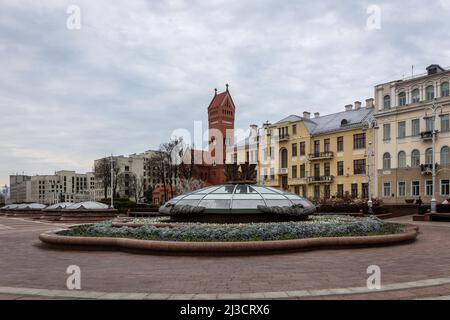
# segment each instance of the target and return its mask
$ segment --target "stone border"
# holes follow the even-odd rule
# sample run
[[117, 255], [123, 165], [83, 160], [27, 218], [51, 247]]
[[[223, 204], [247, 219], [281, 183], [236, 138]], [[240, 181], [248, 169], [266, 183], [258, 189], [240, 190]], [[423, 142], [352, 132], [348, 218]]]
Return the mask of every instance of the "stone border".
[[337, 288], [309, 290], [266, 292], [242, 293], [156, 293], [134, 292], [108, 292], [77, 290], [56, 290], [33, 288], [0, 287], [0, 294], [31, 296], [36, 296], [52, 298], [96, 299], [129, 300], [142, 300], [146, 299], [155, 300], [229, 300], [284, 299], [295, 299], [345, 295], [364, 294], [424, 288], [446, 285], [450, 284], [450, 277], [438, 278], [382, 285], [380, 289], [369, 289], [366, 287], [359, 287]]
[[121, 249], [136, 250], [152, 252], [185, 253], [208, 253], [212, 254], [223, 253], [244, 253], [253, 252], [257, 253], [282, 251], [289, 250], [303, 250], [308, 249], [360, 247], [390, 245], [405, 242], [410, 242], [415, 240], [419, 232], [419, 226], [409, 225], [403, 233], [386, 235], [370, 236], [340, 237], [318, 238], [265, 241], [235, 242], [188, 242], [166, 241], [142, 240], [126, 238], [96, 237], [84, 237], [64, 236], [55, 234], [61, 230], [48, 231], [39, 235], [39, 239], [44, 243], [52, 245], [77, 246], [81, 246], [94, 247], [98, 249], [102, 249], [114, 247]]

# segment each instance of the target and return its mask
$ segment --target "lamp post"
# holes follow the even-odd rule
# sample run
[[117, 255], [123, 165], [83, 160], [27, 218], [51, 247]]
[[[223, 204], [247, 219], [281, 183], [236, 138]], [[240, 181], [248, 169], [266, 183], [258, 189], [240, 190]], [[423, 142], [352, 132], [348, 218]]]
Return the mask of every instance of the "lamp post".
[[442, 107], [436, 105], [436, 98], [435, 98], [432, 105], [429, 109], [431, 110], [432, 114], [432, 125], [433, 123], [432, 132], [432, 191], [431, 208], [430, 212], [431, 214], [435, 214], [437, 210], [437, 203], [435, 195], [436, 193], [436, 188], [435, 184], [436, 180], [436, 163], [435, 159], [436, 137], [437, 133], [435, 121], [436, 123], [436, 120], [437, 110]]
[[111, 154], [111, 185], [111, 207], [113, 210], [114, 206], [113, 198], [114, 196], [114, 190], [113, 185], [114, 187], [114, 182], [113, 165], [114, 165], [113, 160], [113, 155]]
[[365, 122], [362, 130], [365, 131], [370, 128], [372, 129], [373, 137], [372, 135], [372, 139], [373, 140], [368, 143], [368, 173], [367, 171], [368, 181], [367, 189], [368, 195], [368, 203], [367, 201], [368, 208], [368, 212], [370, 215], [373, 214], [373, 208], [372, 193], [371, 189], [372, 177], [372, 159], [374, 155], [373, 145], [374, 139], [374, 131], [376, 126], [376, 122], [377, 121], [373, 120], [371, 121], [367, 121]]

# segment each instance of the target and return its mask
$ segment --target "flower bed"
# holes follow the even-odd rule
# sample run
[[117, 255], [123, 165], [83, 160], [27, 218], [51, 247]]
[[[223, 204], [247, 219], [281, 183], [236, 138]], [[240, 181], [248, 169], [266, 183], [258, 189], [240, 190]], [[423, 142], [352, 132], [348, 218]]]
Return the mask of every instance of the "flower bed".
[[165, 223], [162, 218], [145, 219], [134, 219], [132, 223], [139, 223], [143, 226], [135, 227], [113, 227], [111, 221], [88, 225], [77, 226], [68, 230], [64, 230], [57, 233], [58, 235], [76, 237], [94, 237], [123, 238], [145, 240], [191, 242], [239, 242], [284, 240], [314, 238], [367, 236], [397, 234], [403, 232], [405, 225], [387, 223], [375, 217], [367, 217], [361, 218], [337, 216], [315, 216], [306, 221], [269, 223], [225, 224], [182, 223], [173, 225], [169, 228], [159, 227], [154, 224]]

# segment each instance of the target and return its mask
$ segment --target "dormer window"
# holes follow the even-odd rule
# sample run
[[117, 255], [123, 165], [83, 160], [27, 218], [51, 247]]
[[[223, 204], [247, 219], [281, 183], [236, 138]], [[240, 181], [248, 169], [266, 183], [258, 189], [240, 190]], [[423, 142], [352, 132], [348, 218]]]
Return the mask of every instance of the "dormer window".
[[384, 96], [383, 101], [383, 109], [385, 110], [389, 110], [391, 107], [391, 100], [389, 95], [385, 95], [387, 96]]
[[342, 119], [341, 124], [341, 126], [344, 126], [348, 124], [348, 123], [347, 119]]
[[399, 101], [399, 106], [405, 106], [406, 104], [406, 93], [404, 92], [400, 92], [398, 97]]

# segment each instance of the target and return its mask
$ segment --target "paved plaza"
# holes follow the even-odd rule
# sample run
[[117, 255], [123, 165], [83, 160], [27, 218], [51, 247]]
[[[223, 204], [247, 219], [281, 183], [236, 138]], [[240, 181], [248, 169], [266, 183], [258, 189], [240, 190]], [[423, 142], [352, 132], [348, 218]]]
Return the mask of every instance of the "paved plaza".
[[[37, 236], [44, 231], [58, 229], [61, 225], [12, 218], [0, 217], [0, 299], [97, 298], [175, 299], [180, 298], [193, 299], [230, 298], [349, 299], [401, 299], [434, 298], [447, 299], [450, 295], [450, 223], [419, 222], [421, 233], [415, 243], [388, 247], [313, 251], [253, 256], [207, 257], [151, 255], [112, 251], [90, 251], [51, 249], [42, 245]], [[70, 291], [66, 289], [66, 270], [69, 265], [78, 265], [81, 269], [81, 291]], [[366, 289], [367, 269], [371, 264], [381, 267], [382, 291]], [[411, 216], [395, 219], [391, 221], [411, 222]]]

